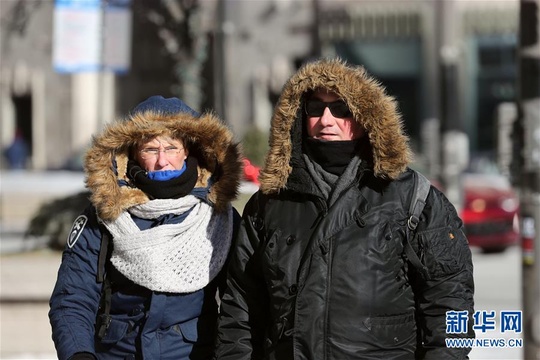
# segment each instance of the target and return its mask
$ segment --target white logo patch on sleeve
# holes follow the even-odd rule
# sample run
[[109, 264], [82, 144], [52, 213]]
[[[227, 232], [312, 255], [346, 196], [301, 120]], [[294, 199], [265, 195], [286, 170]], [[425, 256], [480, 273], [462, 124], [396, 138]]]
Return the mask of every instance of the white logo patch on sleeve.
[[84, 215], [80, 215], [80, 216], [76, 218], [73, 224], [68, 237], [67, 241], [67, 245], [71, 248], [74, 246], [81, 234], [88, 220], [88, 218]]

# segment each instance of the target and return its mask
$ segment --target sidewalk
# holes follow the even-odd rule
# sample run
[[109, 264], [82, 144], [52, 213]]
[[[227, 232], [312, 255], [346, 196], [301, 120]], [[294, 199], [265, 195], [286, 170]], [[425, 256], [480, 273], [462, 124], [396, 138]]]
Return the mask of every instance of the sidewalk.
[[43, 203], [54, 198], [77, 192], [84, 188], [83, 174], [74, 172], [45, 172], [1, 170], [0, 175], [0, 359], [57, 359], [51, 336], [51, 331], [47, 314], [49, 309], [48, 301], [54, 285], [62, 253], [43, 249], [46, 239], [23, 239], [22, 236], [31, 217]]
[[56, 280], [56, 275], [61, 259], [61, 253], [48, 250], [34, 251], [0, 256], [0, 359], [56, 359], [47, 312], [49, 311], [48, 301]]

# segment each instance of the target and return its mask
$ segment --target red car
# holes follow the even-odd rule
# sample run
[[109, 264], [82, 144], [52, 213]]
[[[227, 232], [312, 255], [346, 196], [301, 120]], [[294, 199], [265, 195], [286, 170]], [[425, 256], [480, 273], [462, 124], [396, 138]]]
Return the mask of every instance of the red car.
[[258, 178], [260, 170], [261, 169], [257, 166], [251, 163], [251, 161], [246, 158], [245, 157], [243, 161], [244, 163], [244, 180], [255, 183], [255, 184], [259, 184]]
[[461, 214], [470, 246], [480, 248], [485, 252], [501, 252], [510, 246], [518, 244], [519, 240], [519, 227], [518, 223], [519, 199], [507, 178], [499, 174], [465, 173], [463, 179], [465, 202]]

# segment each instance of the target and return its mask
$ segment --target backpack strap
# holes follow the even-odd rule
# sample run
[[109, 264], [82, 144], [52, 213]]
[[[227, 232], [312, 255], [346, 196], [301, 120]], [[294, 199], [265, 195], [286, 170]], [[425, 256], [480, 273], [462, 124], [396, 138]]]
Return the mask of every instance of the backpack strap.
[[410, 204], [409, 211], [409, 217], [407, 225], [410, 231], [415, 231], [419, 222], [421, 214], [425, 206], [427, 197], [428, 196], [431, 185], [430, 181], [424, 176], [420, 173], [414, 170], [414, 192], [412, 200]]
[[103, 283], [99, 309], [96, 320], [96, 334], [99, 339], [101, 339], [105, 336], [106, 332], [110, 325], [112, 319], [110, 315], [112, 291], [110, 279], [106, 275], [106, 270], [107, 262], [110, 257], [113, 248], [110, 246], [111, 236], [109, 232], [103, 225], [100, 226], [101, 240], [101, 245], [98, 260], [98, 266], [96, 280], [99, 283]]
[[413, 195], [411, 200], [408, 214], [409, 216], [407, 223], [407, 234], [404, 246], [405, 253], [410, 262], [420, 273], [425, 280], [429, 280], [430, 278], [429, 272], [426, 266], [422, 262], [414, 250], [411, 245], [411, 239], [413, 239], [417, 236], [415, 231], [420, 220], [420, 217], [425, 206], [427, 197], [428, 196], [431, 185], [430, 181], [420, 173], [416, 171], [413, 171], [414, 184]]
[[109, 254], [109, 243], [111, 239], [111, 236], [107, 229], [102, 225], [100, 225], [101, 240], [101, 244], [98, 259], [98, 265], [96, 279], [97, 283], [103, 283], [105, 278], [106, 266], [106, 262], [108, 258]]

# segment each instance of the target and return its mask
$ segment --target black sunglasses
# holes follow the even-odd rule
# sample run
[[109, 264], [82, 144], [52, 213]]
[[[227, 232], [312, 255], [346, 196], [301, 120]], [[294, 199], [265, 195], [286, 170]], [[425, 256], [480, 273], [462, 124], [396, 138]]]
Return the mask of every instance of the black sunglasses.
[[345, 102], [341, 100], [339, 100], [332, 102], [325, 102], [318, 100], [308, 100], [305, 105], [305, 111], [308, 116], [313, 117], [318, 117], [322, 116], [326, 107], [330, 109], [331, 114], [335, 117], [340, 118], [352, 117], [352, 114], [349, 108]]

